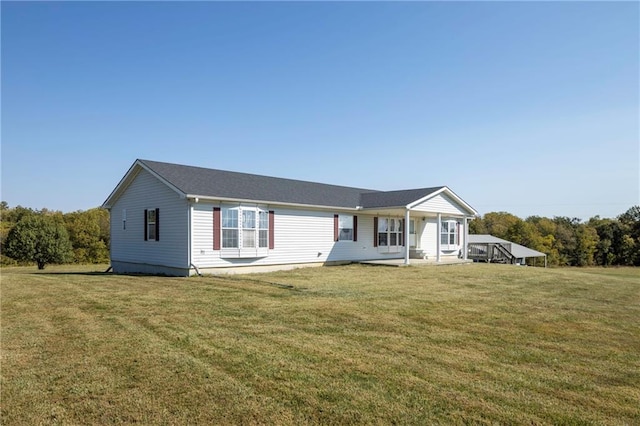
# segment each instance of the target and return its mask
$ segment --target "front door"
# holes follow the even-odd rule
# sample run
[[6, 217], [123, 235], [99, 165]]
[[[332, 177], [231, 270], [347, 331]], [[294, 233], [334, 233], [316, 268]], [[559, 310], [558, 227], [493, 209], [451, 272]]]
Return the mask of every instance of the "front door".
[[409, 244], [410, 248], [415, 248], [416, 246], [416, 237], [415, 220], [411, 218], [409, 225], [410, 225], [409, 234]]

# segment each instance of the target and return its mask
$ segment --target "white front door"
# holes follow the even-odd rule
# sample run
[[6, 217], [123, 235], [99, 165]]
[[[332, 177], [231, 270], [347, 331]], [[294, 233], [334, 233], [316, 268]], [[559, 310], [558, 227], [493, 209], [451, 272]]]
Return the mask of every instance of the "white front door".
[[409, 233], [410, 234], [409, 239], [409, 244], [410, 248], [415, 248], [416, 246], [416, 237], [415, 220], [411, 218], [410, 222], [410, 226]]

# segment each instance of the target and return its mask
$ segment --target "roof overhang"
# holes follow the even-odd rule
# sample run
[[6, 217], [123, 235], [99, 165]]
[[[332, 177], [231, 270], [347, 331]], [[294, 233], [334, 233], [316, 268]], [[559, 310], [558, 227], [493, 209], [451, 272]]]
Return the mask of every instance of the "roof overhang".
[[240, 203], [264, 205], [271, 205], [284, 206], [294, 208], [311, 208], [319, 210], [355, 212], [362, 210], [356, 206], [352, 208], [341, 206], [330, 206], [306, 204], [264, 200], [248, 199], [213, 196], [204, 196], [193, 194], [187, 194], [186, 198], [195, 202], [203, 201], [227, 203]]
[[178, 194], [183, 198], [186, 197], [186, 194], [159, 175], [139, 160], [136, 160], [121, 180], [102, 205], [102, 208], [110, 209], [117, 200], [143, 169], [149, 173]]
[[458, 204], [471, 216], [479, 216], [478, 212], [474, 209], [460, 197], [447, 187], [446, 186], [430, 194], [407, 205], [406, 208], [410, 210], [423, 203], [441, 194], [445, 194], [451, 198]]

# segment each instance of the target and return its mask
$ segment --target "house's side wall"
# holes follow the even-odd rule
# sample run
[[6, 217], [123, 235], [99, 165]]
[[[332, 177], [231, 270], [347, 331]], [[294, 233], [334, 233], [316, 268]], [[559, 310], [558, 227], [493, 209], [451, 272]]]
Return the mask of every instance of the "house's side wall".
[[[135, 178], [113, 205], [110, 212], [111, 246], [111, 259], [114, 272], [121, 273], [163, 273], [175, 275], [184, 275], [188, 273], [189, 264], [188, 259], [188, 202], [146, 171], [142, 169]], [[159, 241], [144, 241], [144, 209], [159, 209]], [[126, 230], [123, 221], [126, 208]]]
[[213, 250], [213, 208], [220, 204], [200, 202], [192, 204], [191, 213], [193, 228], [193, 238], [192, 261], [199, 269], [218, 268], [230, 268], [240, 266], [259, 266], [293, 264], [307, 264], [356, 261], [360, 260], [398, 258], [402, 257], [403, 253], [386, 254], [373, 245], [373, 216], [358, 214], [358, 222], [357, 241], [334, 241], [334, 214], [340, 212], [296, 209], [288, 207], [271, 206], [265, 207], [274, 211], [274, 248], [268, 251], [268, 255], [263, 257], [239, 258], [226, 258], [222, 256], [222, 250]]
[[439, 194], [412, 208], [412, 211], [421, 212], [427, 212], [438, 213], [453, 215], [468, 215], [463, 208], [446, 194]]

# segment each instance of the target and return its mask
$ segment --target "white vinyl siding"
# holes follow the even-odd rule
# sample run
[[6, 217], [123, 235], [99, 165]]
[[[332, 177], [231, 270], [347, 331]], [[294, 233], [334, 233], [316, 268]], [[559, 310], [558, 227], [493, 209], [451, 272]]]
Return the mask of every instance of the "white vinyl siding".
[[468, 215], [465, 209], [447, 195], [445, 194], [439, 194], [412, 208], [412, 212], [427, 212], [440, 213], [450, 215]]
[[[152, 265], [162, 265], [180, 268], [188, 268], [188, 206], [185, 199], [181, 199], [179, 195], [161, 182], [145, 170], [141, 170], [111, 208], [111, 260], [116, 261]], [[144, 222], [144, 211], [152, 208], [159, 208], [160, 240], [152, 243], [144, 240], [145, 233]]]
[[[442, 238], [441, 229], [438, 229], [437, 217], [433, 216], [428, 216], [424, 221], [416, 222], [416, 225], [420, 224], [418, 231], [419, 241], [418, 245], [421, 250], [431, 258], [435, 258], [437, 254], [438, 239]], [[443, 256], [458, 256], [458, 250], [462, 247], [464, 232], [464, 219], [455, 219], [452, 223], [456, 224], [460, 220], [460, 224], [457, 230], [459, 234], [456, 238], [456, 243], [451, 245], [444, 245], [441, 240], [440, 249], [440, 254]], [[447, 222], [452, 219], [447, 217], [442, 217], [442, 223]], [[459, 240], [460, 245], [457, 244]]]
[[201, 202], [193, 205], [192, 221], [193, 225], [193, 240], [192, 261], [199, 268], [270, 265], [364, 260], [371, 259], [386, 259], [396, 257], [401, 257], [402, 253], [391, 254], [379, 253], [377, 248], [373, 246], [373, 216], [358, 215], [358, 240], [351, 243], [334, 242], [334, 213], [327, 211], [317, 211], [271, 206], [263, 210], [274, 210], [274, 233], [275, 247], [269, 250], [265, 256], [250, 258], [227, 258], [222, 254], [223, 250], [213, 250], [213, 207], [221, 204]]

